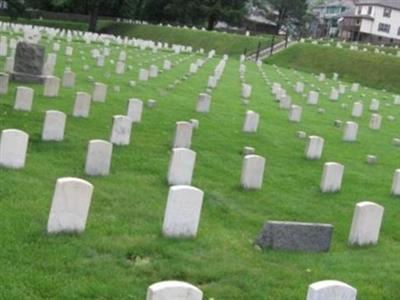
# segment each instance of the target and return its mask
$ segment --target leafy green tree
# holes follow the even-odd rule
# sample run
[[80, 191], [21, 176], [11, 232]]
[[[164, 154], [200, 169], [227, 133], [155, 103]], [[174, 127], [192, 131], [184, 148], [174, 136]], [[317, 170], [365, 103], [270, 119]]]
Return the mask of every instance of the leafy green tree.
[[307, 14], [308, 4], [307, 0], [258, 0], [253, 2], [261, 8], [267, 11], [268, 14], [274, 18], [277, 25], [276, 27], [276, 31], [278, 34], [283, 25], [287, 28], [296, 27], [300, 26], [304, 21]]
[[7, 8], [6, 12], [8, 16], [10, 16], [11, 19], [15, 20], [19, 17], [23, 16], [25, 12], [25, 6], [23, 1], [21, 0], [8, 0], [7, 3]]

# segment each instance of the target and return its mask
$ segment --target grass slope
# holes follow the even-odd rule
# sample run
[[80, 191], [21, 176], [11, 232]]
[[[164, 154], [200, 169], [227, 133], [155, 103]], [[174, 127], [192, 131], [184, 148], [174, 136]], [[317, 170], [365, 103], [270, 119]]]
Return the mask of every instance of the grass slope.
[[108, 25], [101, 29], [102, 32], [131, 37], [170, 43], [171, 44], [179, 44], [192, 46], [196, 49], [204, 48], [207, 51], [214, 49], [220, 54], [227, 54], [238, 57], [247, 48], [248, 53], [255, 52], [260, 41], [263, 48], [270, 46], [270, 37], [267, 36], [249, 37], [243, 35], [214, 32], [171, 27], [152, 25], [136, 25], [120, 23], [114, 23]]
[[[83, 43], [74, 43], [76, 57], [70, 63], [63, 54], [66, 43], [62, 43], [55, 74], [61, 78], [64, 67], [69, 66], [77, 73], [77, 86], [72, 89], [62, 88], [58, 98], [43, 98], [41, 86], [35, 85], [35, 96], [32, 113], [13, 110], [16, 83], [11, 83], [8, 94], [0, 98], [0, 129], [15, 128], [29, 132], [30, 140], [26, 168], [18, 171], [0, 168], [0, 266], [0, 299], [145, 299], [146, 287], [157, 281], [174, 279], [187, 281], [203, 289], [206, 299], [256, 299], [265, 300], [304, 299], [310, 282], [328, 279], [338, 279], [357, 287], [361, 300], [398, 299], [400, 276], [400, 215], [399, 200], [389, 196], [393, 171], [399, 167], [400, 149], [391, 145], [391, 139], [398, 135], [399, 109], [384, 103], [392, 103], [392, 94], [364, 88], [358, 93], [350, 93], [337, 102], [328, 101], [326, 94], [336, 82], [319, 83], [313, 75], [269, 66], [263, 66], [271, 81], [281, 82], [296, 103], [304, 107], [302, 122], [298, 124], [287, 122], [287, 111], [280, 110], [254, 64], [247, 63], [246, 81], [254, 86], [249, 106], [244, 106], [240, 100], [239, 61], [229, 60], [219, 86], [215, 89], [210, 114], [201, 114], [194, 112], [198, 93], [204, 91], [208, 77], [213, 71], [219, 59], [212, 59], [195, 75], [172, 90], [165, 89], [185, 74], [196, 57], [187, 55], [171, 56], [175, 64], [186, 59], [169, 72], [165, 72], [155, 79], [132, 88], [128, 84], [129, 80], [136, 80], [139, 68], [155, 63], [159, 66], [169, 53], [129, 50], [128, 64], [135, 67], [124, 75], [114, 75], [114, 66], [109, 63], [103, 68], [98, 68], [90, 57], [89, 46]], [[176, 121], [186, 120], [196, 118], [201, 122], [193, 137], [192, 149], [198, 153], [192, 185], [206, 192], [197, 239], [182, 241], [164, 239], [160, 233], [168, 190], [166, 176]], [[335, 226], [332, 247], [330, 253], [314, 254], [271, 251], [262, 252], [254, 248], [252, 243], [266, 220], [285, 220], [330, 223]], [[66, 176], [81, 177], [95, 185], [86, 231], [80, 235], [47, 236], [45, 230], [56, 178]], [[114, 147], [110, 176], [101, 179], [84, 175], [84, 162], [89, 139], [109, 139], [112, 115], [126, 113], [126, 101], [133, 97], [158, 100], [157, 108], [144, 109], [142, 123], [134, 126], [130, 146]], [[380, 240], [377, 246], [357, 249], [346, 246], [355, 202], [373, 200], [386, 208]], [[382, 100], [380, 113], [384, 118], [382, 130], [374, 131], [368, 129], [369, 112], [365, 111], [359, 122], [359, 141], [355, 143], [341, 143], [342, 130], [331, 125], [335, 119], [350, 120], [350, 106], [343, 110], [339, 102], [351, 104], [354, 99], [363, 99], [366, 105], [373, 96]], [[241, 150], [246, 145], [253, 146], [267, 161], [263, 190], [246, 192], [239, 187], [242, 159]], [[90, 117], [86, 119], [71, 116], [76, 91], [92, 91], [92, 84], [87, 75], [110, 86], [106, 103], [92, 103]], [[42, 142], [40, 138], [45, 110], [56, 109], [68, 114], [64, 142]], [[324, 161], [336, 161], [345, 164], [343, 189], [340, 193], [323, 195], [318, 189]], [[324, 155], [320, 161], [306, 161], [303, 156], [306, 141], [295, 138], [297, 129], [325, 137]], [[292, 91], [291, 85], [300, 78], [307, 83], [306, 93], [312, 84], [321, 87], [320, 107], [326, 110], [325, 114], [318, 114], [318, 107], [305, 105], [305, 99]], [[241, 133], [246, 108], [261, 114], [259, 130], [256, 134]], [[373, 167], [364, 163], [365, 154], [377, 154], [379, 163]], [[111, 58], [117, 59], [119, 50], [112, 46]], [[395, 122], [385, 121], [389, 114], [397, 117]], [[121, 93], [113, 92], [112, 85], [120, 85]], [[92, 68], [87, 72], [81, 68], [88, 63]]]
[[346, 81], [353, 82], [358, 82], [364, 85], [380, 89], [385, 89], [396, 93], [400, 93], [400, 71], [400, 58], [377, 54], [323, 46], [299, 43], [281, 52], [266, 60], [267, 63], [315, 73], [323, 72], [329, 75], [329, 76], [335, 72], [339, 73], [341, 78]]

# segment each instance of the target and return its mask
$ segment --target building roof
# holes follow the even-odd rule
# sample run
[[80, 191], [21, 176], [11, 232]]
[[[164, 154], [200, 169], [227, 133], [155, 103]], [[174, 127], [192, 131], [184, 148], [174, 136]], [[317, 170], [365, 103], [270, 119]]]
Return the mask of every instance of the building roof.
[[325, 2], [327, 3], [322, 3], [318, 5], [315, 6], [315, 8], [322, 8], [335, 6], [336, 7], [343, 7], [341, 6], [348, 7], [354, 7], [354, 0], [332, 0], [330, 1]]
[[400, 0], [357, 0], [356, 3], [356, 5], [377, 5], [391, 8], [400, 10]]

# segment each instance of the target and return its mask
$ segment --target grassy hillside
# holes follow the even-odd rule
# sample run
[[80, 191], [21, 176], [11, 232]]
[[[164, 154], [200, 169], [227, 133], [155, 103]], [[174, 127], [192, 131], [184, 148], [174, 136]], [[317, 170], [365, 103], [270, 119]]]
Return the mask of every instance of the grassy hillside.
[[170, 27], [172, 28], [153, 25], [137, 25], [118, 23], [114, 23], [102, 28], [101, 32], [111, 33], [112, 34], [152, 40], [164, 42], [180, 44], [192, 46], [197, 49], [203, 48], [207, 51], [214, 49], [216, 50], [218, 54], [228, 54], [236, 57], [243, 53], [247, 47], [248, 53], [257, 51], [258, 42], [261, 42], [264, 48], [270, 45], [270, 37], [265, 36], [259, 37], [247, 37], [243, 35], [223, 33], [217, 32], [197, 31], [189, 29]]
[[335, 72], [339, 73], [343, 80], [351, 82], [358, 82], [364, 85], [381, 89], [386, 89], [400, 94], [400, 58], [390, 56], [358, 51], [353, 51], [346, 49], [341, 49], [308, 44], [302, 44], [300, 43], [281, 52], [266, 60], [267, 63], [315, 73], [323, 72], [330, 76]]
[[[11, 82], [8, 94], [0, 98], [0, 130], [14, 128], [26, 131], [30, 136], [26, 166], [21, 171], [0, 168], [0, 299], [125, 299], [144, 300], [148, 285], [163, 280], [183, 280], [198, 286], [205, 294], [204, 299], [227, 300], [305, 300], [308, 285], [316, 281], [331, 279], [341, 280], [357, 288], [359, 300], [398, 299], [400, 276], [400, 201], [389, 194], [393, 172], [399, 167], [400, 149], [391, 144], [392, 138], [399, 136], [400, 109], [392, 105], [393, 94], [363, 87], [357, 94], [349, 92], [337, 102], [327, 101], [327, 92], [339, 83], [329, 80], [320, 84], [312, 74], [263, 65], [269, 81], [281, 83], [296, 104], [303, 107], [302, 122], [288, 123], [288, 111], [280, 109], [254, 63], [247, 62], [246, 81], [254, 87], [248, 106], [242, 103], [238, 60], [229, 60], [218, 87], [213, 91], [210, 114], [200, 114], [195, 111], [198, 94], [206, 89], [207, 79], [219, 62], [218, 58], [208, 61], [195, 76], [186, 77], [189, 67], [199, 56], [164, 52], [155, 53], [128, 48], [127, 65], [133, 66], [123, 75], [115, 75], [115, 66], [108, 59], [104, 68], [97, 67], [90, 53], [91, 47], [99, 46], [73, 42], [75, 57], [71, 60], [63, 54], [67, 45], [61, 40], [62, 46], [57, 58], [56, 76], [61, 77], [65, 67], [70, 67], [77, 75], [75, 88], [61, 88], [59, 97], [43, 98], [43, 86], [33, 85], [35, 96], [31, 113], [13, 110], [16, 86], [22, 85]], [[169, 240], [160, 235], [169, 187], [166, 179], [176, 121], [198, 119], [201, 126], [194, 132], [191, 148], [198, 154], [192, 184], [205, 192], [198, 236], [192, 240]], [[277, 251], [261, 251], [252, 245], [266, 220], [330, 223], [335, 225], [331, 251], [320, 254]], [[46, 235], [46, 226], [56, 179], [65, 176], [79, 177], [94, 184], [94, 192], [86, 229], [81, 235]], [[131, 98], [158, 100], [154, 109], [144, 108], [142, 122], [134, 125], [130, 146], [114, 146], [110, 175], [106, 177], [92, 177], [84, 174], [84, 164], [88, 142], [92, 139], [109, 139], [113, 114], [126, 114], [126, 102]], [[347, 242], [355, 203], [367, 200], [375, 201], [386, 208], [378, 245], [364, 248], [348, 247]], [[359, 120], [359, 140], [353, 144], [341, 142], [342, 129], [332, 125], [334, 120], [350, 120], [351, 103], [356, 99], [364, 101], [366, 107], [373, 96], [381, 100], [382, 130], [374, 131], [367, 128], [371, 113], [366, 110]], [[244, 146], [253, 146], [267, 161], [262, 191], [244, 191], [239, 185], [243, 156], [241, 152]], [[93, 80], [109, 84], [106, 103], [91, 103], [90, 118], [76, 118], [71, 115], [76, 91], [92, 92]], [[64, 142], [42, 142], [41, 134], [45, 111], [51, 109], [59, 110], [68, 114]], [[327, 161], [336, 161], [346, 165], [342, 191], [334, 194], [321, 194], [319, 186], [323, 165]], [[304, 158], [306, 140], [295, 137], [298, 129], [325, 138], [324, 152], [321, 160], [309, 161]], [[166, 56], [174, 62], [174, 68], [149, 81], [130, 86], [128, 81], [137, 79], [139, 70], [154, 64], [161, 67]], [[320, 105], [307, 107], [304, 97], [294, 92], [292, 86], [298, 79], [306, 83], [305, 93], [316, 87], [320, 88]], [[241, 130], [247, 108], [258, 112], [261, 118], [258, 133], [245, 135]], [[366, 154], [378, 155], [378, 164], [372, 166], [365, 163]], [[111, 45], [110, 59], [117, 61], [121, 46]], [[395, 121], [387, 121], [389, 115], [395, 116]], [[114, 86], [120, 87], [120, 92], [114, 92]], [[325, 114], [318, 113], [319, 108], [325, 109]], [[46, 43], [47, 51], [51, 49], [51, 43]]]

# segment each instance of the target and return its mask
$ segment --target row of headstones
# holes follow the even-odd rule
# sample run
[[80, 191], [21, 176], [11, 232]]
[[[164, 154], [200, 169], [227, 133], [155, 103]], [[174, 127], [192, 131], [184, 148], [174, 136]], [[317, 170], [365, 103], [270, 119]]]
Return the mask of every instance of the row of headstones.
[[[178, 281], [165, 281], [152, 284], [147, 291], [146, 300], [203, 300], [203, 292], [195, 286], [186, 282]], [[357, 290], [346, 283], [335, 280], [326, 280], [313, 283], [309, 285], [307, 293], [306, 300], [356, 300], [357, 296]]]
[[[170, 47], [168, 43], [164, 43], [137, 39], [128, 39], [127, 37], [123, 38], [107, 34], [107, 35], [94, 33], [62, 30], [46, 27], [26, 25], [16, 24], [11, 23], [9, 24], [1, 22], [1, 30], [8, 33], [18, 33], [23, 32], [23, 39], [29, 42], [36, 43], [40, 42], [42, 35], [47, 37], [48, 41], [52, 41], [55, 37], [60, 38], [66, 37], [67, 42], [71, 43], [74, 39], [83, 41], [87, 44], [91, 44], [93, 42], [98, 42], [102, 43], [107, 47], [110, 45], [111, 41], [119, 45], [123, 44], [137, 47], [143, 50], [149, 48], [154, 50], [162, 49], [171, 50], [178, 53], [183, 52], [191, 53], [194, 49], [191, 47], [187, 47], [180, 45], [173, 45]], [[5, 52], [7, 47], [7, 37], [3, 35], [0, 45], [3, 57], [7, 55]], [[73, 47], [67, 46], [65, 53], [67, 56], [71, 56], [73, 52]], [[16, 43], [15, 39], [11, 38], [10, 41], [10, 46]], [[53, 51], [59, 51], [59, 44], [54, 46]], [[201, 48], [200, 54], [204, 52]]]
[[[295, 105], [291, 105], [291, 100], [290, 96], [286, 95], [286, 91], [282, 88], [280, 84], [274, 83], [272, 86], [272, 92], [276, 97], [279, 103], [281, 109], [289, 109], [289, 121], [294, 122], [300, 122], [301, 118], [302, 111], [302, 107]], [[343, 140], [346, 141], [356, 141], [357, 137], [358, 127], [358, 123], [348, 121], [344, 127]], [[375, 130], [379, 130], [381, 126], [382, 120], [382, 116], [374, 113], [371, 116], [369, 124], [369, 128]], [[355, 102], [353, 105], [352, 114], [351, 112], [352, 117], [358, 118], [362, 116], [363, 110], [363, 102]], [[314, 91], [309, 92], [308, 104], [316, 105], [318, 102], [318, 93]], [[370, 111], [375, 111], [375, 112], [379, 110], [379, 100], [373, 99], [370, 105]], [[394, 104], [399, 105], [400, 103], [400, 96], [395, 96]], [[303, 90], [304, 84], [300, 82], [296, 84], [302, 86], [298, 89]], [[393, 121], [393, 118], [387, 118]]]

